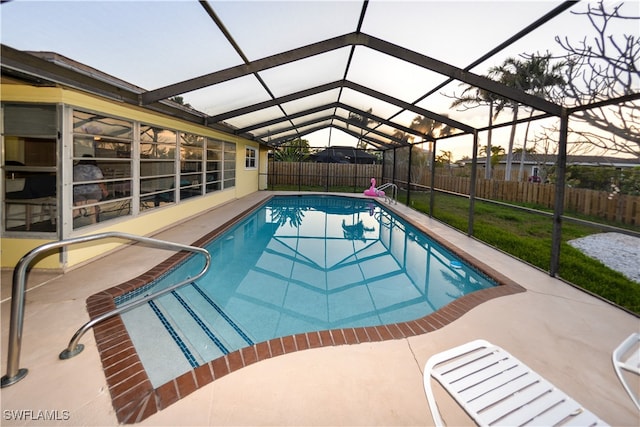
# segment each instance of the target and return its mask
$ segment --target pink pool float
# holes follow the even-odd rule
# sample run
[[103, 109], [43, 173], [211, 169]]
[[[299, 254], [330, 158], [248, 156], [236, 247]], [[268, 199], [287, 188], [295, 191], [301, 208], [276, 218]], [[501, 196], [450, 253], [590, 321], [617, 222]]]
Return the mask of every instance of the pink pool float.
[[371, 185], [369, 189], [363, 191], [364, 195], [374, 197], [384, 197], [385, 195], [384, 191], [376, 189], [376, 182], [375, 178], [371, 178]]

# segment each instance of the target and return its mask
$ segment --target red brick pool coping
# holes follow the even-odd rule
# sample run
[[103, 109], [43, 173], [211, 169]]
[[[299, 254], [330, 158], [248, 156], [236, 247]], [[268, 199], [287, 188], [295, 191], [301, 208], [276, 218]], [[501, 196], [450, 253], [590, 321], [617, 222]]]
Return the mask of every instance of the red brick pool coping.
[[[454, 321], [478, 305], [491, 299], [526, 291], [522, 287], [477, 259], [435, 236], [424, 226], [411, 221], [412, 225], [424, 232], [439, 243], [496, 281], [499, 286], [485, 289], [461, 297], [435, 312], [416, 320], [380, 326], [349, 328], [306, 333], [277, 338], [235, 351], [198, 367], [156, 388], [151, 383], [120, 316], [114, 317], [95, 326], [94, 334], [117, 419], [121, 423], [137, 423], [165, 408], [213, 381], [244, 367], [272, 357], [303, 350], [328, 346], [346, 345], [406, 338], [434, 331]], [[133, 279], [91, 296], [87, 300], [87, 307], [90, 317], [94, 318], [115, 308], [114, 299], [147, 284], [167, 272], [191, 254], [181, 252], [164, 261], [145, 273]], [[260, 203], [194, 243], [193, 246], [203, 246], [225, 231], [232, 225], [264, 202]], [[405, 216], [391, 208], [396, 213]]]

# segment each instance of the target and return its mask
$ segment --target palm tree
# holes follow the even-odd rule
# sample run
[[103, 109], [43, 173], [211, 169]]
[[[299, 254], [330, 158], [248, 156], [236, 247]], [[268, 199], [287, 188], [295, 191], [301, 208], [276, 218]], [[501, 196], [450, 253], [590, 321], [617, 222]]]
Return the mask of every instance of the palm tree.
[[[507, 58], [502, 65], [490, 68], [489, 76], [495, 78], [505, 85], [516, 88], [537, 96], [547, 97], [550, 88], [561, 85], [565, 83], [560, 73], [563, 63], [551, 64], [551, 53], [543, 55], [532, 55], [523, 61], [515, 58]], [[513, 146], [515, 139], [516, 123], [520, 104], [516, 101], [504, 99], [499, 99], [497, 113], [507, 106], [513, 110], [512, 126], [507, 153], [507, 161], [505, 173], [505, 180], [511, 180]], [[526, 138], [528, 134], [528, 125], [524, 144], [526, 149]], [[533, 109], [530, 114], [533, 115]]]
[[412, 135], [406, 133], [399, 130], [395, 130], [392, 135], [395, 139], [402, 141], [404, 143], [412, 143], [414, 138]]
[[[506, 59], [502, 65], [489, 68], [489, 76], [508, 86], [521, 88], [522, 61], [511, 57]], [[511, 180], [512, 153], [515, 137], [516, 125], [519, 107], [519, 102], [504, 98], [499, 100], [496, 110], [496, 116], [506, 107], [511, 108], [513, 112], [512, 125], [507, 152], [507, 160], [505, 174], [505, 180]]]
[[410, 170], [411, 172], [411, 183], [426, 184], [426, 178], [424, 178], [429, 171], [430, 173], [431, 161], [431, 149], [424, 150], [421, 147], [422, 144], [418, 144], [418, 148], [414, 146], [414, 150], [412, 154]]
[[[409, 127], [419, 132], [423, 135], [423, 140], [429, 140], [429, 148], [426, 153], [431, 153], [433, 149], [433, 144], [432, 139], [440, 138], [452, 134], [455, 129], [446, 124], [430, 118], [419, 115], [412, 120], [412, 122]], [[427, 158], [430, 158], [430, 154]]]
[[[531, 80], [529, 84], [528, 93], [548, 99], [553, 98], [552, 93], [553, 88], [566, 85], [562, 70], [565, 66], [565, 62], [550, 63], [551, 55], [552, 54], [548, 53], [542, 56], [532, 55], [526, 63], [528, 66], [528, 74]], [[518, 181], [523, 180], [525, 156], [531, 151], [527, 149], [527, 140], [531, 121], [528, 121], [526, 127], [518, 175]], [[534, 109], [531, 109], [530, 118], [533, 116]]]
[[[486, 168], [490, 169], [498, 164], [500, 157], [505, 154], [504, 148], [500, 146], [491, 146], [487, 145], [480, 148], [480, 155], [485, 154], [488, 160]], [[489, 180], [491, 177], [489, 175]]]
[[444, 168], [450, 172], [451, 172], [451, 167], [452, 157], [453, 155], [451, 151], [441, 150], [440, 149], [440, 154], [436, 156], [436, 163], [438, 164], [442, 164]]
[[492, 129], [493, 121], [499, 112], [499, 111], [494, 115], [494, 106], [499, 97], [491, 92], [472, 86], [468, 86], [462, 93], [451, 105], [452, 108], [460, 106], [470, 106], [489, 105], [489, 119], [487, 141], [486, 158], [485, 179], [490, 179], [492, 175], [492, 168], [491, 155], [492, 151], [491, 147], [492, 143]]
[[452, 134], [454, 130], [454, 128], [430, 118], [417, 115], [413, 120], [410, 126], [410, 128], [418, 131], [427, 137], [440, 138]]
[[[347, 130], [349, 127], [349, 123], [356, 125], [360, 131], [360, 137], [357, 143], [357, 148], [366, 149], [367, 143], [363, 140], [364, 130], [366, 128], [371, 124], [375, 124], [376, 122], [365, 115], [361, 115], [353, 112], [349, 112], [347, 123]], [[372, 114], [372, 108], [371, 108], [365, 112], [367, 113]]]
[[288, 144], [279, 147], [274, 152], [274, 157], [276, 161], [289, 162], [301, 162], [306, 160], [310, 156], [309, 144], [308, 140], [304, 139], [296, 138]]

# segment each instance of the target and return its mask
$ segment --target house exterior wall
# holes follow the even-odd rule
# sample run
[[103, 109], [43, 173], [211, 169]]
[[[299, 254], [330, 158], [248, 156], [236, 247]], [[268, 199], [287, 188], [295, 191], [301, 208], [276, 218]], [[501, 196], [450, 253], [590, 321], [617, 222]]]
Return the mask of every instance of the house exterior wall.
[[[229, 201], [258, 191], [260, 171], [266, 171], [267, 151], [256, 142], [164, 115], [139, 107], [129, 105], [73, 89], [58, 87], [38, 87], [20, 84], [7, 84], [3, 81], [0, 101], [15, 103], [54, 104], [68, 110], [75, 108], [103, 113], [107, 115], [202, 136], [236, 144], [235, 186], [184, 200], [170, 205], [122, 217], [74, 230], [69, 221], [74, 221], [70, 213], [62, 214], [66, 207], [70, 212], [72, 192], [72, 159], [63, 154], [57, 165], [58, 187], [56, 220], [60, 221], [57, 234], [41, 235], [34, 233], [3, 232], [0, 244], [2, 268], [13, 268], [27, 252], [45, 243], [65, 238], [81, 236], [100, 232], [115, 231], [140, 235], [151, 235], [189, 217], [194, 216]], [[64, 270], [77, 266], [116, 248], [124, 243], [78, 245], [70, 247], [63, 256], [57, 253], [44, 257], [34, 264], [34, 268]], [[259, 152], [258, 168], [245, 169], [245, 150], [247, 146], [255, 148]], [[58, 144], [72, 146], [72, 130], [63, 122]], [[58, 156], [72, 149], [58, 149]], [[6, 159], [3, 153], [2, 162], [3, 167]], [[2, 147], [5, 147], [3, 131]], [[259, 187], [266, 188], [266, 182]], [[0, 183], [3, 194], [4, 189]]]

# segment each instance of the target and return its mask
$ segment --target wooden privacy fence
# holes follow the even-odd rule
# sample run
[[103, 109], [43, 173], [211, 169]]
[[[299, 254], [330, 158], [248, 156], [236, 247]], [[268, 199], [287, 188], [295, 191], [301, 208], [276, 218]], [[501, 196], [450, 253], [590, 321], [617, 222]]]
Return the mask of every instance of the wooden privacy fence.
[[379, 183], [382, 175], [382, 165], [376, 164], [352, 164], [330, 163], [292, 162], [273, 162], [269, 164], [269, 183], [276, 185], [294, 185], [328, 187], [348, 187], [350, 186], [364, 189], [369, 188], [371, 178], [374, 177]]
[[[623, 195], [586, 189], [565, 187], [564, 206], [565, 212], [596, 217], [628, 225], [640, 225], [640, 196]], [[555, 201], [555, 185], [538, 183], [496, 180], [476, 179], [476, 197], [511, 202], [535, 204], [553, 210]], [[434, 187], [440, 189], [468, 195], [470, 187], [470, 177], [455, 177], [436, 174]], [[428, 175], [425, 180], [420, 181], [430, 182]]]
[[[269, 166], [269, 183], [273, 185], [297, 185], [327, 188], [336, 187], [352, 187], [358, 190], [369, 188], [371, 176], [378, 180], [378, 185], [382, 184], [382, 165], [365, 165], [326, 163], [271, 162]], [[564, 206], [565, 212], [596, 217], [628, 225], [640, 226], [640, 196], [623, 195], [585, 189], [565, 188]], [[538, 183], [510, 181], [478, 178], [476, 182], [476, 197], [511, 202], [535, 204], [553, 210], [555, 201], [555, 185]], [[443, 190], [468, 195], [470, 187], [470, 177], [465, 177], [435, 174], [434, 187]], [[414, 179], [412, 184], [430, 187], [431, 177], [427, 172], [418, 179]], [[385, 182], [390, 180], [389, 176], [385, 178]]]

